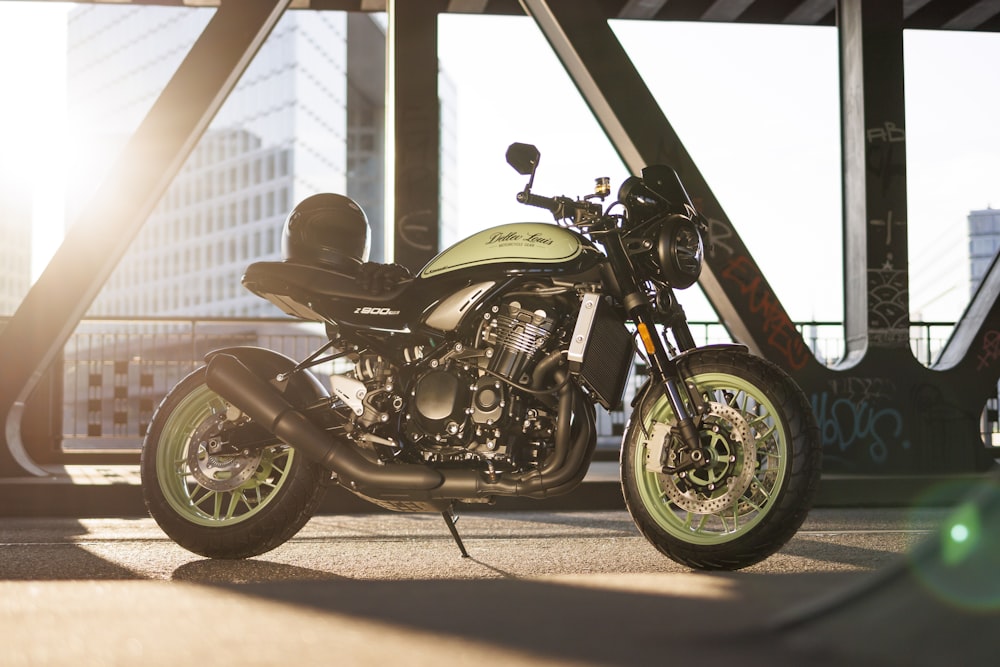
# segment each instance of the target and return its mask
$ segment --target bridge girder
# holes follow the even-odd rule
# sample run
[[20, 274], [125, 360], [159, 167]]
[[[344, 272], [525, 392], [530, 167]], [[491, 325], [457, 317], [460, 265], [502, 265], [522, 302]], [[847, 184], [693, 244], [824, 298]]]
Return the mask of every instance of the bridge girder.
[[[846, 315], [850, 354], [841, 368], [828, 369], [813, 357], [728, 218], [607, 24], [607, 1], [522, 0], [525, 11], [538, 23], [628, 167], [635, 172], [648, 163], [672, 162], [712, 223], [712, 233], [726, 236], [724, 251], [710, 255], [703, 287], [732, 334], [757, 352], [789, 370], [812, 398], [827, 447], [828, 471], [880, 473], [972, 472], [991, 463], [980, 437], [980, 415], [987, 398], [995, 396], [1000, 357], [998, 350], [1000, 271], [995, 265], [935, 369], [921, 366], [909, 351], [905, 211], [905, 127], [903, 108], [901, 35], [909, 20], [930, 21], [930, 2], [917, 9], [905, 0], [839, 0], [836, 5], [841, 35], [844, 143]], [[224, 2], [131, 141], [125, 155], [0, 336], [0, 361], [5, 369], [0, 408], [6, 427], [0, 455], [0, 474], [41, 474], [22, 442], [20, 421], [25, 400], [51, 363], [274, 23], [289, 7], [344, 9], [347, 4], [323, 0], [247, 0]], [[431, 3], [391, 0], [380, 5], [390, 11], [390, 47], [399, 58], [391, 59], [397, 143], [395, 155], [397, 258], [414, 266], [436, 249], [436, 231], [427, 222], [438, 218], [436, 170], [423, 163], [437, 147], [436, 44], [430, 33], [437, 12], [457, 9], [488, 11], [504, 3]], [[786, 3], [791, 15], [826, 21], [823, 2]], [[763, 3], [743, 2], [739, 20], [763, 10]], [[685, 3], [665, 3], [654, 16], [661, 19]], [[893, 243], [885, 243], [886, 226], [896, 223]], [[92, 243], [97, 238], [118, 238], [115, 247]], [[355, 9], [376, 10], [379, 2], [362, 2]], [[638, 11], [636, 4], [622, 3], [618, 11]], [[893, 275], [883, 274], [891, 252]]]

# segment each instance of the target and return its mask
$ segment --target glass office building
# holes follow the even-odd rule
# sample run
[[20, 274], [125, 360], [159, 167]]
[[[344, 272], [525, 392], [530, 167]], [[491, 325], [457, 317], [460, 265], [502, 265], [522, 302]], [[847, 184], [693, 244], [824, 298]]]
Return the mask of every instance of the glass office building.
[[[371, 260], [384, 261], [384, 83], [385, 35], [379, 17], [361, 13], [293, 10], [283, 16], [90, 309], [90, 315], [120, 316], [249, 317], [280, 315], [276, 307], [244, 290], [238, 281], [248, 263], [280, 258], [280, 230], [288, 211], [298, 201], [317, 192], [348, 193], [365, 208], [373, 229]], [[212, 16], [212, 9], [90, 5], [70, 12], [68, 31], [68, 110], [80, 129], [101, 147], [122, 147]], [[101, 179], [82, 177], [70, 200], [78, 206]], [[88, 167], [86, 175], [101, 171]]]
[[12, 315], [29, 289], [31, 273], [30, 269], [31, 255], [31, 212], [30, 189], [14, 186], [14, 179], [0, 178], [0, 317]]
[[974, 293], [985, 276], [1000, 249], [1000, 209], [987, 209], [971, 211], [968, 217], [969, 235], [970, 296]]

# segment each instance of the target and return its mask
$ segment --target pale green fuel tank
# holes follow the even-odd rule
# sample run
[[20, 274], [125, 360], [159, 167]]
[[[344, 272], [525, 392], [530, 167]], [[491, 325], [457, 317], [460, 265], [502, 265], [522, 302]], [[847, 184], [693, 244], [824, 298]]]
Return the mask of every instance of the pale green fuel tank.
[[555, 265], [571, 263], [585, 253], [594, 249], [584, 238], [573, 232], [554, 225], [542, 223], [512, 223], [491, 228], [477, 233], [459, 242], [442, 252], [428, 263], [420, 272], [420, 277], [427, 278], [463, 269], [504, 264], [532, 264]]

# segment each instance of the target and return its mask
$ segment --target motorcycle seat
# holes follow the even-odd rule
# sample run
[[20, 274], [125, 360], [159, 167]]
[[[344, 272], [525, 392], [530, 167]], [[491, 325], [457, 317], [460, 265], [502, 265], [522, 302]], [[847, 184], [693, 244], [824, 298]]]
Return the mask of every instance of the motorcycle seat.
[[362, 300], [367, 304], [376, 306], [392, 304], [405, 292], [412, 280], [405, 280], [386, 292], [374, 293], [366, 290], [357, 279], [357, 272], [361, 265], [359, 261], [353, 272], [348, 268], [341, 270], [292, 261], [263, 261], [248, 265], [241, 283], [250, 291], [279, 305], [278, 300], [283, 302], [287, 299], [303, 304], [326, 300], [338, 301], [343, 299]]

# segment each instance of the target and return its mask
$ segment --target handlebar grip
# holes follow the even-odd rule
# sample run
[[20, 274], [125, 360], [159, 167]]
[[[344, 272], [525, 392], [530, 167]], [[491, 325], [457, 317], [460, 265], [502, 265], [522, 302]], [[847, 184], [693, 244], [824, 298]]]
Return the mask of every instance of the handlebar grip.
[[601, 205], [585, 201], [574, 200], [564, 196], [550, 197], [535, 195], [528, 192], [519, 192], [517, 196], [517, 201], [523, 204], [548, 210], [554, 215], [557, 220], [575, 218], [581, 214], [590, 215], [600, 215], [602, 211]]
[[517, 201], [523, 204], [548, 210], [554, 213], [559, 207], [559, 203], [553, 198], [536, 195], [526, 192], [519, 192], [517, 195]]

